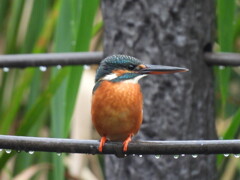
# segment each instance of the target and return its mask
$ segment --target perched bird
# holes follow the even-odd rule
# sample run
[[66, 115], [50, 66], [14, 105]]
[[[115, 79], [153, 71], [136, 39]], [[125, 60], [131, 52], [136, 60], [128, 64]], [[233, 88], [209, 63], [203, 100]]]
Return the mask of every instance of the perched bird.
[[107, 140], [116, 141], [123, 141], [123, 152], [127, 151], [129, 142], [131, 141], [132, 136], [137, 133], [142, 123], [143, 111], [143, 102], [141, 89], [138, 80], [149, 74], [164, 74], [189, 71], [185, 68], [157, 65], [148, 65], [141, 63], [141, 61], [133, 57], [122, 55], [113, 55], [102, 60], [96, 74], [95, 83], [93, 90], [91, 113], [92, 115], [92, 121], [101, 138], [100, 145], [98, 149], [101, 153], [103, 150], [103, 146]]

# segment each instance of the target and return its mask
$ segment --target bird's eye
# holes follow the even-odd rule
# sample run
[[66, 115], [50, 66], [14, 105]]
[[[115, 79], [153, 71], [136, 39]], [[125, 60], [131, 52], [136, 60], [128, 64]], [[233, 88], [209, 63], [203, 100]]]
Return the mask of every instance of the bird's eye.
[[132, 70], [136, 67], [134, 65], [130, 64], [129, 66], [128, 64], [128, 69], [131, 70]]

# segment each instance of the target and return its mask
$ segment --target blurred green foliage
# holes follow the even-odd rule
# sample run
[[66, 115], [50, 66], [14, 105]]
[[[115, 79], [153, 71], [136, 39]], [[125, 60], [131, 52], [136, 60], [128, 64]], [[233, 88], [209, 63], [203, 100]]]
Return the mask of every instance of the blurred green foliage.
[[[240, 117], [240, 83], [239, 79], [240, 73], [239, 68], [235, 68], [225, 67], [219, 66], [221, 67], [215, 67], [216, 89], [215, 87], [216, 103], [216, 109], [217, 121], [216, 123], [220, 137], [224, 139], [235, 139], [239, 137]], [[217, 35], [216, 50], [222, 52], [239, 52], [240, 48], [239, 39], [240, 41], [240, 1], [232, 0], [217, 0]], [[217, 162], [218, 167], [219, 171], [219, 177], [226, 178], [226, 176], [230, 179], [240, 179], [239, 172], [239, 164], [231, 165], [234, 161], [230, 158], [226, 158], [222, 155], [218, 155]]]
[[[38, 68], [12, 69], [8, 72], [0, 71], [0, 134], [13, 134], [29, 136], [39, 136], [42, 129], [47, 129], [48, 134], [52, 137], [58, 137], [65, 138], [69, 136], [70, 125], [83, 68], [79, 65], [59, 68], [51, 68], [43, 72]], [[94, 23], [95, 18], [99, 7], [99, 0], [20, 0], [14, 1], [0, 0], [0, 52], [7, 54], [58, 52], [88, 51], [93, 35], [96, 35], [96, 29], [99, 29], [99, 23]], [[6, 164], [17, 152], [13, 152], [10, 154], [0, 153], [0, 172], [4, 171], [10, 173], [9, 177], [14, 177], [27, 168], [35, 164], [46, 162], [52, 165], [53, 168], [49, 168], [49, 179], [54, 179], [58, 180], [65, 179], [64, 154], [60, 157], [55, 154], [45, 155], [38, 153], [32, 156], [26, 153], [19, 153], [15, 158], [13, 171], [6, 170]]]

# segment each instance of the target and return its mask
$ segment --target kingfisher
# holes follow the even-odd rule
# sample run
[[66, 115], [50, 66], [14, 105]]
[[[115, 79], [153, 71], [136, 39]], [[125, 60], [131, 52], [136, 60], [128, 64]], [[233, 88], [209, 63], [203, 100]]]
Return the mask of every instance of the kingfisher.
[[96, 74], [95, 80], [95, 84], [92, 95], [92, 103], [91, 112], [93, 124], [101, 137], [100, 144], [98, 148], [99, 152], [102, 152], [104, 145], [107, 140], [114, 141], [119, 141], [123, 142], [123, 151], [126, 152], [128, 148], [128, 145], [132, 138], [138, 131], [142, 123], [143, 115], [143, 97], [140, 85], [138, 81], [142, 78], [150, 74], [165, 74], [188, 71], [188, 69], [179, 67], [156, 65], [150, 65], [144, 64], [136, 58], [125, 55], [112, 55], [102, 60]]

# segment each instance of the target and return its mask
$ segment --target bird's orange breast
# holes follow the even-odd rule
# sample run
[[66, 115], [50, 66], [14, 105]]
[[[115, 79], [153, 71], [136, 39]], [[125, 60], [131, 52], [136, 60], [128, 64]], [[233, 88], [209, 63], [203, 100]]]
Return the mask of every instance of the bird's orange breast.
[[93, 95], [92, 102], [92, 111], [91, 111], [93, 123], [98, 132], [101, 136], [105, 136], [111, 140], [122, 141], [126, 139], [131, 133], [136, 134], [139, 129], [142, 122], [142, 95], [140, 85], [136, 83], [131, 83], [117, 82], [113, 83], [108, 81], [103, 81], [100, 85], [95, 91]]

